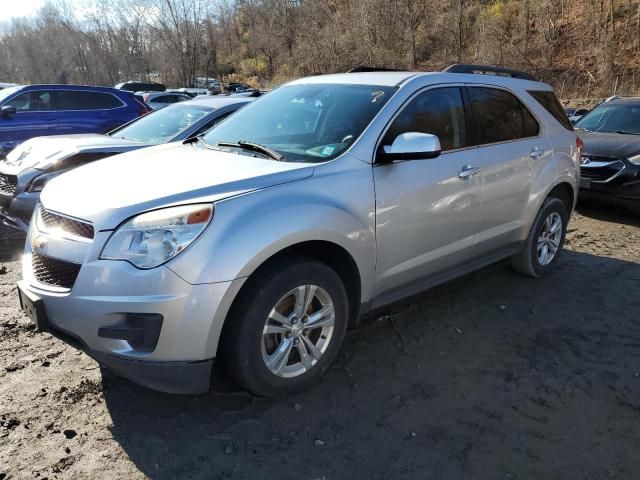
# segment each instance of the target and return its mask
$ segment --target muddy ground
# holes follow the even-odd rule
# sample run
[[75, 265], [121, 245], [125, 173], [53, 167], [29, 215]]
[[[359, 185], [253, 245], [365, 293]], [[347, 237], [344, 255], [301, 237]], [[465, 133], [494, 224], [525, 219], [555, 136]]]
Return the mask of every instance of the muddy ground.
[[604, 206], [587, 205], [572, 219], [567, 248], [555, 273], [540, 281], [521, 277], [504, 265], [493, 266], [386, 309], [360, 329], [350, 332], [341, 356], [321, 383], [294, 398], [283, 400], [256, 399], [225, 381], [207, 396], [179, 397], [152, 392], [101, 370], [93, 360], [45, 334], [36, 333], [17, 307], [14, 285], [19, 276], [18, 258], [23, 239], [3, 229], [0, 233], [0, 479], [15, 478], [290, 479], [638, 479], [640, 467], [640, 216]]

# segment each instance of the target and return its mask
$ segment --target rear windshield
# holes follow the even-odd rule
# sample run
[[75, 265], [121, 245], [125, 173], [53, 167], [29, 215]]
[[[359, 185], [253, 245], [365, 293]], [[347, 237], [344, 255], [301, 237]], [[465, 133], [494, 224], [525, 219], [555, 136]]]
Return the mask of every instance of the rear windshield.
[[564, 127], [569, 130], [573, 130], [573, 127], [558, 99], [552, 91], [539, 91], [531, 90], [527, 92], [532, 96]]

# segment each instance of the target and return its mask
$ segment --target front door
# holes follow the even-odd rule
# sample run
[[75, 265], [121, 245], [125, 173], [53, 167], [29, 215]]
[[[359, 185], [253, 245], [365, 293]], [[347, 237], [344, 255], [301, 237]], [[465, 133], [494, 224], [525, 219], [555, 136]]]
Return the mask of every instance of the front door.
[[55, 134], [57, 115], [52, 104], [53, 91], [44, 90], [34, 90], [15, 96], [2, 105], [16, 107], [16, 113], [5, 117], [0, 117], [0, 138], [1, 150], [9, 151], [26, 140], [35, 137]]
[[439, 137], [443, 153], [434, 158], [375, 164], [373, 168], [376, 198], [377, 267], [375, 293], [381, 303], [389, 296], [408, 291], [447, 269], [463, 264], [474, 256], [476, 251], [476, 235], [481, 213], [482, 187], [482, 173], [476, 164], [477, 149], [470, 147], [465, 110], [461, 87], [432, 88], [417, 94], [394, 120], [383, 139], [382, 145], [390, 145], [399, 134], [409, 132], [429, 133]]

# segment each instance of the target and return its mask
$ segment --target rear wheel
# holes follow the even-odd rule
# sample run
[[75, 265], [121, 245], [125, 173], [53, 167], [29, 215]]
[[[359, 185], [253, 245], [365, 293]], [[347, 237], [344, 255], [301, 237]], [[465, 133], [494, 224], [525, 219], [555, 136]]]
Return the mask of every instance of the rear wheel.
[[319, 378], [329, 367], [337, 355], [346, 331], [348, 306], [346, 290], [338, 273], [318, 261], [302, 258], [275, 263], [252, 278], [243, 289], [242, 296], [226, 322], [231, 322], [223, 343], [223, 354], [230, 373], [240, 384], [255, 394], [265, 396], [283, 396], [305, 388]]
[[563, 248], [568, 220], [568, 209], [560, 199], [553, 197], [548, 197], [544, 202], [534, 221], [522, 251], [512, 257], [512, 265], [515, 270], [523, 274], [534, 277], [538, 277], [550, 271], [557, 261]]

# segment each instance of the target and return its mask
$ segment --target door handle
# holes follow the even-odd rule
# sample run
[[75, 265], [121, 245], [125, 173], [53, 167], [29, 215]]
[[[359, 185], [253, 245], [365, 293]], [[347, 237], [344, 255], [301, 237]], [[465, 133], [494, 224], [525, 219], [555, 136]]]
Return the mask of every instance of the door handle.
[[478, 167], [474, 167], [466, 164], [458, 174], [458, 178], [464, 179], [469, 178], [479, 173], [480, 172], [480, 168]]
[[530, 153], [530, 156], [533, 158], [537, 158], [543, 155], [544, 152], [537, 147], [533, 147]]

